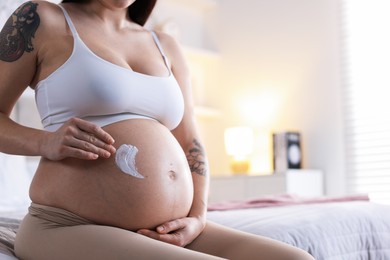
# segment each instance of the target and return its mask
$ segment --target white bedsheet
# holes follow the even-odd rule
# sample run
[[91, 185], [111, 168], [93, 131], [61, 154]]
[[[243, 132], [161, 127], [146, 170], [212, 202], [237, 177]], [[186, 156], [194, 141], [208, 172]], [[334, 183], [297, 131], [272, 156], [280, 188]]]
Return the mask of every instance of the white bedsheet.
[[215, 222], [240, 230], [276, 239], [301, 248], [310, 253], [318, 260], [385, 260], [390, 260], [390, 206], [357, 201], [350, 202], [305, 205], [285, 206], [278, 207], [208, 212], [208, 219]]

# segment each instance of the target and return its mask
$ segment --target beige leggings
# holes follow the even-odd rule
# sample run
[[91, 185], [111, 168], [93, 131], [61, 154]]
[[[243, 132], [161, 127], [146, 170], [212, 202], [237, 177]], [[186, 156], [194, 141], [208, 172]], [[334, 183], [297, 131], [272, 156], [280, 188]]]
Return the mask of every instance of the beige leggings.
[[24, 219], [17, 234], [15, 242], [15, 253], [20, 259], [27, 260], [33, 259], [43, 260], [47, 259], [51, 260], [72, 259], [92, 260], [153, 259], [227, 259], [240, 259], [305, 260], [314, 259], [304, 251], [274, 240], [241, 232], [208, 222], [203, 232], [189, 245], [185, 248], [172, 245], [146, 237], [130, 231], [114, 227], [98, 225], [65, 210], [33, 203], [29, 209], [29, 213]]

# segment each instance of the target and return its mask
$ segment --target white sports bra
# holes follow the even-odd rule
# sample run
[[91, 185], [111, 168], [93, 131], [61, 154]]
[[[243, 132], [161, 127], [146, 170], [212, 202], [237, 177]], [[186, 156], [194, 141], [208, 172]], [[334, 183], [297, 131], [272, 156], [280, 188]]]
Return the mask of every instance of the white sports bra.
[[74, 41], [73, 52], [66, 62], [46, 78], [38, 83], [35, 89], [36, 103], [44, 128], [49, 131], [55, 131], [64, 123], [72, 117], [77, 117], [94, 123], [98, 125], [103, 126], [127, 119], [144, 118], [157, 120], [171, 130], [175, 128], [182, 119], [184, 111], [184, 103], [181, 90], [169, 67], [168, 62], [156, 34], [152, 32], [153, 38], [171, 75], [165, 77], [153, 76], [142, 74], [109, 62], [94, 54], [85, 44], [79, 36], [66, 10], [60, 6], [64, 13], [66, 20], [73, 35]]

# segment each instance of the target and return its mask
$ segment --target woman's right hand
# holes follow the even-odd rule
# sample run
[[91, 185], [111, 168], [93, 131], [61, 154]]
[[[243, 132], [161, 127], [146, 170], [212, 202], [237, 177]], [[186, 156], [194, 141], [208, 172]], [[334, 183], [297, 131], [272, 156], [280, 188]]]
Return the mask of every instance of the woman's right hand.
[[100, 127], [87, 121], [77, 118], [72, 118], [65, 123], [55, 132], [48, 132], [43, 141], [41, 147], [41, 152], [42, 156], [50, 160], [61, 160], [70, 157], [86, 160], [94, 160], [100, 157], [108, 158], [117, 151], [116, 150], [113, 145], [114, 139]]

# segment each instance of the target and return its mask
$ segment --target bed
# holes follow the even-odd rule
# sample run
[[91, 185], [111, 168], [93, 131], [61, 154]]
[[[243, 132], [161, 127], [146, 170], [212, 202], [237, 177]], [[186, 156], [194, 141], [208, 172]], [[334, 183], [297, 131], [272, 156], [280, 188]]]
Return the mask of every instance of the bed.
[[[13, 243], [16, 233], [18, 227], [20, 223], [20, 218], [18, 217], [0, 217], [0, 260], [4, 260], [17, 259], [14, 255], [13, 248]], [[2, 215], [6, 215], [3, 211]]]
[[390, 260], [390, 205], [382, 205], [370, 202], [362, 196], [349, 196], [338, 198], [298, 199], [294, 198], [294, 203], [280, 203], [279, 197], [271, 201], [266, 197], [247, 201], [240, 201], [236, 204], [226, 203], [211, 206], [208, 215], [208, 219], [217, 223], [247, 232], [272, 238], [303, 249], [311, 254], [318, 260]]
[[37, 162], [30, 164], [28, 164], [26, 157], [20, 156], [13, 156], [2, 153], [0, 153], [0, 260], [16, 259], [13, 255], [13, 242], [16, 232], [21, 220], [27, 211], [27, 208], [30, 203], [28, 195], [28, 191], [32, 176], [33, 171], [30, 167], [36, 168]]
[[[236, 205], [226, 204], [211, 205], [208, 212], [208, 219], [217, 223], [254, 234], [268, 237], [299, 247], [313, 255], [318, 260], [390, 260], [390, 206], [373, 203], [364, 199], [322, 200], [311, 200], [309, 204], [305, 199], [300, 203], [285, 203], [274, 205], [257, 205], [242, 207]], [[17, 259], [13, 254], [13, 242], [19, 224], [25, 212], [25, 208], [0, 212], [0, 259]], [[268, 197], [255, 199], [257, 201], [269, 201]]]
[[[208, 219], [215, 222], [240, 230], [272, 238], [299, 247], [313, 255], [317, 260], [370, 260], [390, 260], [390, 205], [381, 205], [369, 201], [367, 195], [347, 196], [337, 198], [321, 197], [308, 199], [290, 195], [274, 195], [239, 201], [228, 201], [209, 205]], [[12, 156], [0, 153], [0, 260], [11, 259], [16, 259], [13, 253], [13, 242], [19, 225], [29, 206], [28, 189], [31, 178], [38, 161], [31, 161], [21, 156]]]

